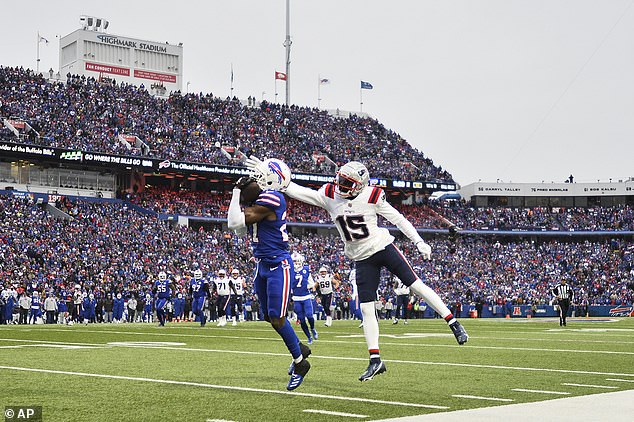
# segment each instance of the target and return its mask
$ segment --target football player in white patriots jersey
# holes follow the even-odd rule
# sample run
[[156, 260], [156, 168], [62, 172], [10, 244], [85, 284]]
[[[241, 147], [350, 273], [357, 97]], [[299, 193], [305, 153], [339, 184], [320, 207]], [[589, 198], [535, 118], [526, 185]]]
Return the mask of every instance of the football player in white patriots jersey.
[[323, 307], [326, 318], [325, 326], [329, 328], [332, 324], [331, 308], [333, 292], [333, 289], [338, 287], [339, 281], [337, 277], [328, 273], [328, 269], [322, 266], [315, 278], [315, 289], [319, 292], [321, 303]]
[[231, 294], [230, 299], [230, 304], [229, 306], [231, 310], [232, 320], [232, 325], [235, 326], [239, 322], [244, 322], [243, 309], [243, 303], [245, 284], [244, 278], [239, 275], [239, 270], [235, 268], [231, 271], [231, 275], [229, 278], [229, 284], [233, 286], [235, 290], [235, 294]]
[[[431, 259], [431, 247], [423, 240], [414, 227], [405, 217], [387, 202], [385, 194], [381, 187], [369, 187], [369, 173], [364, 164], [352, 160], [339, 169], [333, 182], [325, 184], [317, 191], [291, 182], [284, 192], [290, 197], [325, 209], [330, 215], [344, 242], [344, 251], [347, 257], [355, 262], [356, 278], [364, 324], [364, 333], [370, 356], [370, 364], [364, 373], [359, 377], [360, 381], [371, 380], [375, 375], [385, 372], [386, 368], [379, 355], [379, 329], [374, 302], [380, 279], [381, 268], [385, 267], [405, 283], [417, 295], [422, 298], [448, 322], [459, 344], [464, 344], [468, 338], [466, 331], [453, 316], [438, 294], [428, 287], [414, 271], [408, 261], [393, 243], [394, 238], [387, 229], [378, 227], [378, 215], [385, 217], [414, 243], [424, 259]], [[246, 162], [248, 167], [257, 165], [258, 160], [255, 156]]]

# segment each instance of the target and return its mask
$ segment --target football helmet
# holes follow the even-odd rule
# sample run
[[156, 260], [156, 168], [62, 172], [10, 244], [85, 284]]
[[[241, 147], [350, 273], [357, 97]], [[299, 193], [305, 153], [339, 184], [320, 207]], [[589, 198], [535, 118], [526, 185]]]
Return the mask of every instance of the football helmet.
[[203, 276], [202, 271], [199, 269], [198, 269], [194, 271], [193, 275], [195, 279], [201, 279]]
[[283, 161], [274, 158], [270, 158], [263, 161], [251, 169], [251, 176], [262, 190], [272, 190], [281, 191], [287, 188], [291, 180], [291, 172], [288, 166]]
[[226, 271], [223, 269], [222, 269], [218, 271], [218, 276], [221, 277], [225, 277], [226, 275]]
[[294, 268], [297, 270], [302, 269], [304, 265], [304, 258], [301, 254], [297, 252], [292, 252], [294, 253], [290, 256], [294, 264]]
[[327, 268], [322, 266], [319, 270], [320, 275], [324, 276], [326, 275], [328, 271], [327, 272]]
[[231, 272], [231, 274], [234, 278], [239, 276], [239, 270], [237, 269], [233, 269]]
[[342, 197], [357, 197], [369, 183], [369, 173], [367, 168], [362, 163], [355, 161], [351, 161], [340, 167], [335, 176], [335, 192]]
[[159, 272], [158, 276], [159, 280], [163, 281], [167, 279], [167, 275], [164, 271], [160, 271], [162, 272]]

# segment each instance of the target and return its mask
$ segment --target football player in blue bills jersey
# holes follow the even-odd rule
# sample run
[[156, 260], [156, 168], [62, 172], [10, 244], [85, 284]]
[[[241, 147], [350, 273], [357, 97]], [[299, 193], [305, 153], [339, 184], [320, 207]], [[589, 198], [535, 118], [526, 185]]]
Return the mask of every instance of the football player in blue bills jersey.
[[[283, 183], [290, 181], [290, 170], [279, 160], [267, 160], [251, 173], [253, 177], [243, 177], [238, 180], [234, 189], [228, 212], [228, 227], [240, 234], [247, 226], [252, 239], [253, 251], [257, 266], [254, 278], [254, 286], [265, 318], [282, 338], [293, 359], [291, 375], [286, 390], [293, 390], [300, 386], [310, 368], [307, 358], [311, 352], [308, 346], [301, 344], [292, 326], [286, 318], [286, 313], [291, 291], [291, 284], [294, 280], [294, 270], [288, 247], [288, 235], [286, 229], [286, 200], [283, 194], [276, 190], [282, 187]], [[246, 206], [243, 211], [240, 206], [241, 203]]]
[[304, 257], [295, 251], [291, 256], [294, 264], [295, 276], [295, 280], [292, 285], [292, 298], [294, 306], [294, 310], [300, 323], [302, 329], [308, 339], [308, 344], [312, 344], [313, 340], [318, 339], [318, 334], [315, 327], [314, 313], [312, 303], [312, 295], [309, 288], [313, 286], [314, 282], [311, 275], [309, 266], [304, 263]]
[[[425, 299], [428, 304], [445, 319], [459, 344], [464, 344], [468, 338], [467, 332], [454, 317], [437, 293], [427, 286], [415, 272], [400, 250], [393, 243], [395, 239], [386, 228], [378, 227], [378, 216], [381, 215], [393, 224], [414, 243], [424, 259], [431, 259], [431, 247], [421, 238], [416, 229], [403, 215], [387, 202], [385, 193], [380, 187], [369, 187], [370, 176], [367, 168], [361, 162], [351, 161], [339, 168], [332, 183], [325, 183], [318, 191], [290, 182], [285, 191], [288, 196], [306, 203], [323, 208], [329, 213], [344, 243], [344, 254], [355, 263], [356, 278], [363, 321], [364, 334], [370, 357], [370, 362], [365, 372], [359, 377], [359, 381], [367, 381], [387, 370], [379, 355], [379, 329], [374, 302], [379, 284], [381, 268], [386, 268], [400, 279], [418, 296]], [[246, 164], [249, 169], [259, 167], [262, 162], [254, 156]]]
[[155, 307], [160, 326], [164, 326], [167, 318], [166, 312], [167, 310], [167, 304], [170, 300], [171, 296], [171, 283], [164, 271], [158, 273], [158, 280], [156, 280], [153, 286], [153, 292], [155, 296]]
[[203, 278], [203, 274], [200, 269], [196, 269], [193, 274], [190, 284], [189, 292], [192, 298], [192, 311], [200, 322], [201, 327], [206, 326], [206, 316], [204, 312], [204, 304], [206, 298], [211, 298], [212, 294], [210, 290], [208, 280]]

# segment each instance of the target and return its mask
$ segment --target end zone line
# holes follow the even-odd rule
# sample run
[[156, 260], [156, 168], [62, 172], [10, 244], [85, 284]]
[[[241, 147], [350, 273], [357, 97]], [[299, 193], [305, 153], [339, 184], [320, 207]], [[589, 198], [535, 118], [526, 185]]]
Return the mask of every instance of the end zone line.
[[244, 391], [249, 392], [277, 394], [318, 398], [360, 402], [382, 404], [411, 407], [437, 409], [445, 410], [450, 408], [446, 406], [442, 406], [379, 400], [366, 398], [337, 396], [311, 393], [306, 393], [243, 387], [209, 384], [184, 381], [169, 380], [113, 375], [76, 372], [45, 369], [6, 366], [0, 366], [0, 369], [29, 372], [45, 373], [65, 375], [70, 375], [86, 377], [123, 380], [146, 382], [164, 384], [192, 386], [225, 390]]
[[312, 409], [304, 409], [303, 412], [309, 413], [313, 413], [329, 415], [334, 416], [350, 417], [357, 418], [366, 418], [370, 416], [365, 415], [356, 414], [341, 412]]

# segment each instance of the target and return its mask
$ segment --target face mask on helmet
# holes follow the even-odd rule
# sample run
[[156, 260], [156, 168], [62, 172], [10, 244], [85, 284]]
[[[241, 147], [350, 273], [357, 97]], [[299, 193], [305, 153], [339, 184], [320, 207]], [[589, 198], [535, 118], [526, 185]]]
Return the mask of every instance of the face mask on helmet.
[[195, 270], [193, 274], [195, 279], [201, 279], [202, 277], [202, 271], [200, 270]]
[[291, 180], [291, 171], [285, 163], [277, 159], [272, 158], [263, 161], [252, 170], [251, 176], [262, 190], [274, 190], [279, 191], [287, 188]]
[[299, 269], [303, 268], [304, 264], [304, 257], [300, 254], [296, 252], [292, 254], [291, 258], [294, 264], [294, 268]]
[[162, 281], [167, 279], [167, 274], [164, 272], [160, 272], [158, 275], [159, 280], [161, 280]]
[[336, 193], [343, 197], [355, 197], [368, 185], [369, 179], [369, 173], [366, 167], [361, 163], [353, 161], [346, 164], [340, 168], [335, 177], [335, 189]]

